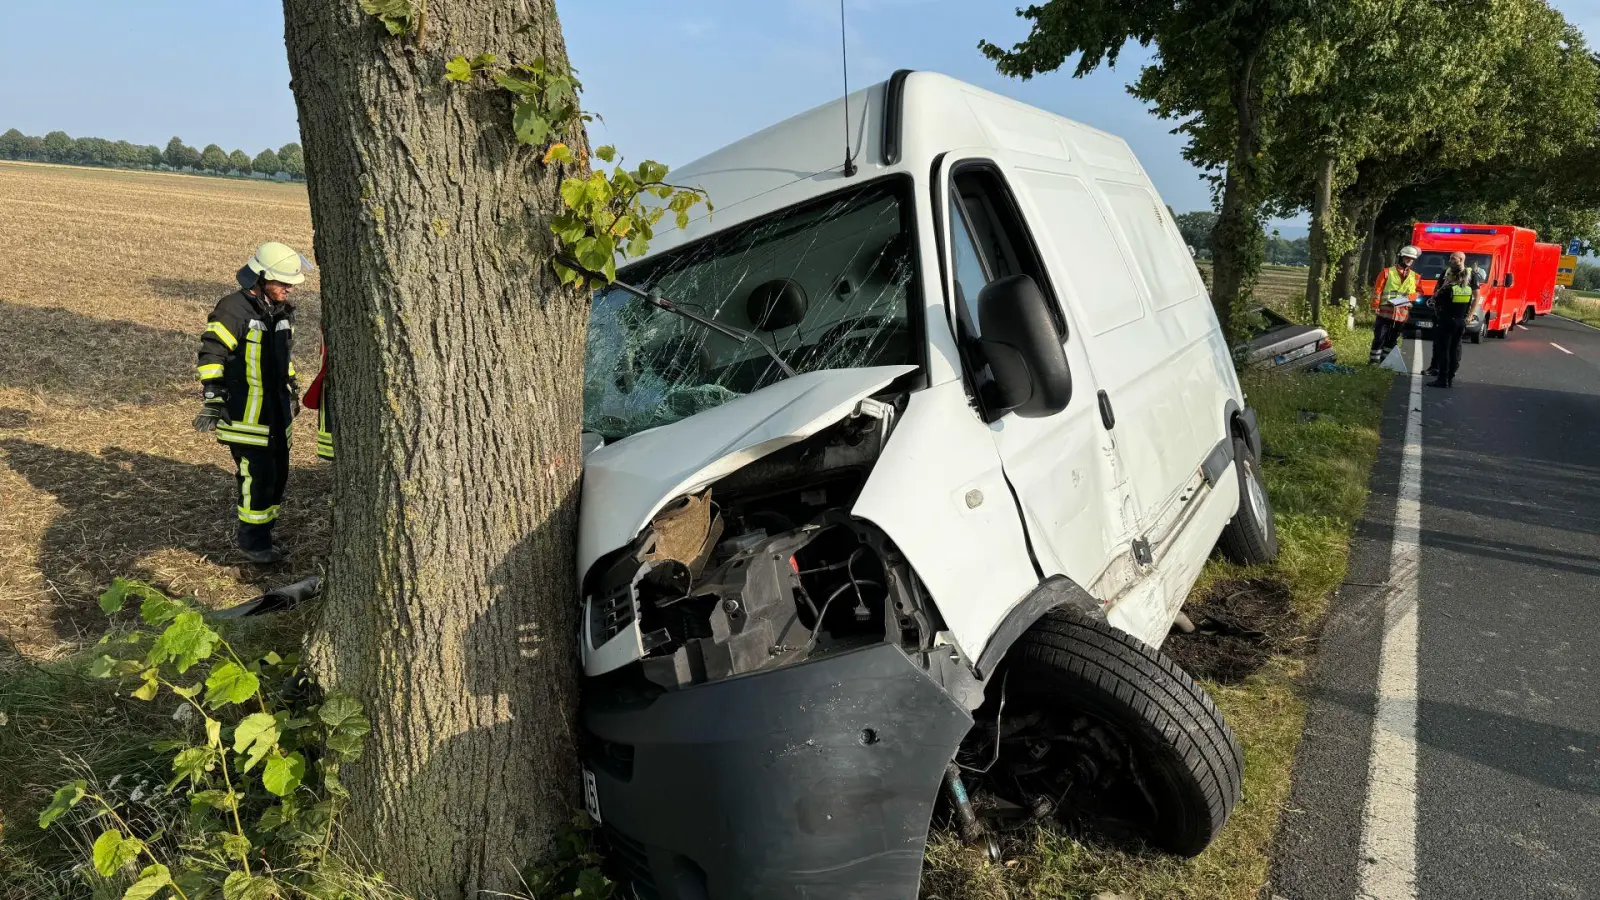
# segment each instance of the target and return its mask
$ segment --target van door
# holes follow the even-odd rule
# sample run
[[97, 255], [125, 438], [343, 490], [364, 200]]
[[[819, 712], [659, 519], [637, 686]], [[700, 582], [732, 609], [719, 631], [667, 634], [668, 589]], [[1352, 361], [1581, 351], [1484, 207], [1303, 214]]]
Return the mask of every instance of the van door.
[[[1062, 574], [1107, 601], [1133, 576], [1129, 566], [1127, 578], [1102, 578], [1113, 561], [1125, 556], [1132, 536], [1124, 516], [1126, 485], [1108, 428], [1102, 421], [1094, 372], [1080, 337], [1053, 284], [997, 154], [948, 154], [941, 163], [935, 188], [947, 297], [947, 311], [960, 344], [973, 396], [990, 429], [1007, 478], [1020, 507], [1041, 569], [1045, 575]], [[1065, 346], [1075, 383], [1068, 408], [1051, 416], [1035, 418], [988, 414], [982, 404], [988, 376], [977, 347], [980, 293], [990, 281], [1018, 274], [1031, 276], [1047, 296], [1055, 298], [1056, 328]]]

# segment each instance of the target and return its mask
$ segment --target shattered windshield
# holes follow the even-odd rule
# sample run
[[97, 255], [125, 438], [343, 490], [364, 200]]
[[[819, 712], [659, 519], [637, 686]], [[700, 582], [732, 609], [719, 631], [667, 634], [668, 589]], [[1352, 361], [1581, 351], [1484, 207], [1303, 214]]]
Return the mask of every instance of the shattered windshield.
[[[906, 179], [859, 187], [748, 223], [623, 269], [617, 277], [717, 322], [753, 332], [770, 343], [795, 372], [917, 363], [920, 343], [912, 328], [908, 300], [915, 288]], [[725, 336], [611, 286], [594, 296], [585, 350], [584, 428], [613, 440], [685, 418], [784, 379], [784, 373], [759, 345]]]

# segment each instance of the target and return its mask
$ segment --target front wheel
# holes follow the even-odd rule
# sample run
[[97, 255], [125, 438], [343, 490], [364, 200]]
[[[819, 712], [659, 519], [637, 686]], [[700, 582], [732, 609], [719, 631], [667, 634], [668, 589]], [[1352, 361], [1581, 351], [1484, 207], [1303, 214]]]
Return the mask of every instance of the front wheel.
[[1481, 344], [1485, 333], [1484, 326], [1481, 325], [1472, 332], [1469, 339], [1472, 344]]
[[1100, 620], [1060, 609], [1047, 614], [1018, 640], [991, 681], [987, 700], [974, 715], [976, 723], [958, 759], [975, 788], [974, 804], [987, 815], [1057, 819], [1076, 832], [1127, 846], [1146, 846], [1181, 856], [1197, 855], [1215, 838], [1240, 798], [1243, 760], [1239, 744], [1209, 696], [1173, 661], [1158, 650]]
[[1240, 499], [1238, 512], [1222, 533], [1219, 543], [1223, 555], [1231, 561], [1245, 565], [1268, 564], [1277, 558], [1278, 548], [1274, 518], [1257, 460], [1251, 454], [1248, 444], [1237, 435], [1233, 440], [1235, 468]]

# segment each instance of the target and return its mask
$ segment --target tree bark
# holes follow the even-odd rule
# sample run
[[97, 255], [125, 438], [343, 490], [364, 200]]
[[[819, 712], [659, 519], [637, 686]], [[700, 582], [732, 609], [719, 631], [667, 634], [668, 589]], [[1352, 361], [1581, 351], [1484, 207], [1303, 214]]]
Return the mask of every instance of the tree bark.
[[[286, 45], [302, 131], [322, 290], [338, 445], [328, 592], [307, 658], [324, 685], [355, 693], [365, 704], [374, 725], [363, 759], [344, 778], [354, 797], [344, 831], [353, 848], [407, 893], [450, 900], [514, 887], [517, 871], [570, 816], [577, 785], [573, 727], [576, 704], [574, 551], [580, 469], [581, 387], [587, 304], [580, 292], [561, 288], [547, 261], [555, 249], [546, 221], [558, 207], [560, 171], [542, 166], [540, 151], [514, 142], [509, 95], [486, 83], [447, 84], [443, 64], [457, 54], [495, 53], [500, 61], [567, 60], [553, 0], [430, 0], [420, 32], [393, 38], [354, 2], [284, 0]], [[580, 160], [589, 156], [581, 123], [563, 136]]]
[[1362, 241], [1341, 257], [1333, 285], [1334, 297], [1341, 302], [1353, 297], [1360, 298], [1362, 294], [1358, 281], [1360, 277], [1360, 266], [1364, 254], [1373, 241], [1373, 234], [1379, 203], [1367, 199], [1357, 204], [1355, 211], [1356, 233], [1364, 236]]
[[1312, 324], [1320, 324], [1321, 304], [1325, 285], [1324, 273], [1327, 267], [1327, 218], [1332, 199], [1332, 186], [1335, 167], [1335, 160], [1331, 152], [1323, 151], [1317, 162], [1317, 175], [1312, 207], [1309, 247], [1309, 271], [1305, 297]]
[[1230, 96], [1236, 119], [1236, 136], [1234, 150], [1225, 179], [1222, 202], [1212, 240], [1214, 275], [1212, 301], [1224, 334], [1234, 338], [1233, 311], [1242, 306], [1253, 286], [1261, 262], [1264, 239], [1260, 217], [1259, 185], [1257, 157], [1260, 145], [1262, 88], [1255, 72], [1260, 54], [1260, 42], [1255, 42], [1244, 54], [1230, 86]]

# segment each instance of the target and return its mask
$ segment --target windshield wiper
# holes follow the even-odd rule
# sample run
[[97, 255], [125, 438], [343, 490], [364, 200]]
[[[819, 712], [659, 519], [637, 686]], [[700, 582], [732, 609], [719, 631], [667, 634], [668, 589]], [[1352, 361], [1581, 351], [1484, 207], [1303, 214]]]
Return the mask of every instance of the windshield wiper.
[[[673, 313], [736, 341], [741, 345], [754, 341], [774, 361], [787, 378], [798, 374], [777, 352], [775, 348], [754, 333], [737, 327], [724, 324], [682, 307], [653, 291], [648, 291], [619, 280], [613, 280], [610, 284], [637, 297], [654, 307]], [[593, 273], [570, 258], [558, 257], [556, 261], [569, 268], [599, 277], [598, 273]]]

